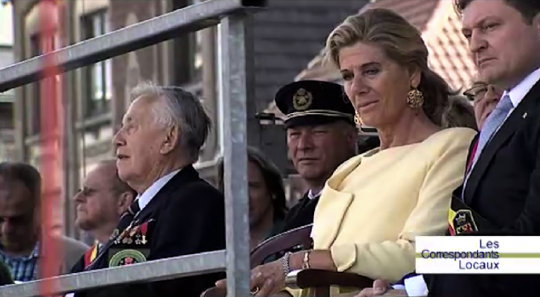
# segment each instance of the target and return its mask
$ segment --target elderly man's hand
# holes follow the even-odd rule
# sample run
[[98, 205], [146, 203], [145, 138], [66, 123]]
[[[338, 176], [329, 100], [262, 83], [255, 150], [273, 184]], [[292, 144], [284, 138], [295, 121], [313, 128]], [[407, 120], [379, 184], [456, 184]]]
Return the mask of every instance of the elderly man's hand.
[[357, 295], [354, 297], [361, 297], [384, 296], [407, 296], [407, 295], [406, 291], [402, 290], [398, 290], [392, 289], [390, 285], [387, 281], [381, 280], [375, 280], [372, 288], [366, 288], [364, 289]]
[[[255, 267], [251, 272], [251, 282], [250, 289], [251, 287], [252, 296], [259, 297], [267, 297], [277, 293], [281, 291], [285, 286], [285, 274], [283, 268], [282, 262], [279, 260], [273, 262]], [[221, 280], [216, 283], [217, 288], [218, 287], [226, 288], [226, 280]]]

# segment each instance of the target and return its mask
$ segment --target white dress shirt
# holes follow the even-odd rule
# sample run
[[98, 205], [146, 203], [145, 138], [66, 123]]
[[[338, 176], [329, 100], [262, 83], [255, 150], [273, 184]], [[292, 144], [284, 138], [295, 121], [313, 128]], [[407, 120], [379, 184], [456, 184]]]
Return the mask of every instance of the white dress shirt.
[[[309, 190], [307, 195], [308, 199], [312, 200], [317, 198], [322, 195], [322, 190], [321, 190], [317, 193], [314, 194], [312, 190], [311, 189]], [[310, 234], [310, 237], [313, 238], [313, 228]]]
[[[513, 88], [509, 90], [505, 90], [502, 96], [508, 95], [512, 103], [513, 107], [508, 113], [506, 119], [510, 116], [513, 111], [529, 92], [532, 88], [540, 79], [540, 67], [533, 72], [529, 74], [526, 78]], [[428, 291], [427, 286], [424, 280], [422, 275], [418, 275], [405, 280], [404, 285], [406, 291], [408, 296], [427, 296]], [[396, 289], [402, 289], [403, 286], [397, 285]]]
[[140, 210], [144, 209], [158, 192], [177, 174], [181, 169], [178, 169], [162, 177], [156, 181], [147, 189], [140, 195], [137, 196], [138, 202], [140, 209]]
[[322, 191], [321, 189], [318, 193], [315, 193], [315, 195], [311, 189], [309, 190], [307, 195], [308, 199], [312, 200], [317, 198], [321, 195]]

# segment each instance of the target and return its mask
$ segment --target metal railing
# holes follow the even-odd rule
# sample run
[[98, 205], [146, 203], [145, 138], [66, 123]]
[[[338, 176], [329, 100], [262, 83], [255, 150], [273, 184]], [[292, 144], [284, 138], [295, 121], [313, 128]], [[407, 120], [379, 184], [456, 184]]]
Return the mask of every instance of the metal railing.
[[[246, 95], [253, 86], [247, 82], [251, 75], [252, 56], [248, 50], [251, 39], [244, 19], [248, 14], [266, 6], [266, 0], [209, 0], [171, 12], [137, 24], [66, 47], [44, 55], [20, 62], [0, 70], [0, 92], [24, 85], [45, 78], [49, 67], [58, 67], [60, 72], [65, 72], [167, 40], [183, 34], [220, 24], [221, 69], [220, 74], [221, 87], [220, 92], [224, 107], [224, 115], [220, 122], [224, 129], [225, 187], [226, 211], [226, 250], [171, 258], [126, 266], [66, 275], [19, 284], [0, 287], [0, 297], [5, 296], [29, 297], [33, 296], [59, 294], [86, 289], [143, 281], [154, 281], [210, 273], [227, 269], [228, 296], [248, 296], [250, 278], [247, 179], [247, 154]], [[53, 281], [55, 285], [49, 292], [43, 292], [43, 285]]]

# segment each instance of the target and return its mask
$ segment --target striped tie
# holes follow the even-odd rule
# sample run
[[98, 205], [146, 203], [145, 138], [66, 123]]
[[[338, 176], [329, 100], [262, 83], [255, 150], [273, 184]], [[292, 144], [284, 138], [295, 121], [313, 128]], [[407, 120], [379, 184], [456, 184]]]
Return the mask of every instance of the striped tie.
[[477, 144], [475, 148], [471, 166], [467, 173], [465, 180], [463, 189], [465, 189], [466, 184], [470, 175], [474, 168], [483, 150], [492, 138], [496, 132], [504, 122], [509, 113], [512, 109], [514, 107], [510, 98], [508, 95], [505, 95], [498, 103], [496, 107], [488, 117], [485, 122], [480, 133], [479, 139]]

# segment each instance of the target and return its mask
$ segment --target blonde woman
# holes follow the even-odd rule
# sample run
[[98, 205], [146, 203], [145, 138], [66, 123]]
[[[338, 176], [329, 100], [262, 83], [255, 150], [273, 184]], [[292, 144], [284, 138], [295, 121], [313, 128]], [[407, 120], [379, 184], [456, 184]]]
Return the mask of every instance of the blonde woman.
[[[416, 235], [443, 235], [447, 227], [447, 219], [452, 193], [462, 182], [468, 147], [476, 132], [468, 128], [441, 128], [442, 114], [446, 109], [451, 92], [444, 80], [430, 69], [427, 62], [428, 52], [418, 30], [391, 10], [374, 9], [349, 17], [329, 35], [326, 47], [329, 59], [342, 73], [345, 91], [363, 124], [377, 129], [381, 142], [380, 147], [350, 159], [340, 166], [326, 183], [315, 212], [313, 230], [314, 249], [285, 255], [282, 259], [253, 269], [251, 287], [256, 297], [268, 296], [283, 290], [285, 276], [288, 272], [306, 267], [325, 270], [356, 273], [370, 278], [396, 281], [414, 270], [414, 243]], [[225, 282], [219, 281], [217, 286], [225, 286]], [[336, 290], [332, 294], [345, 292]]]

